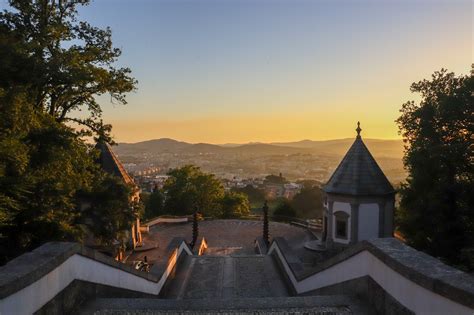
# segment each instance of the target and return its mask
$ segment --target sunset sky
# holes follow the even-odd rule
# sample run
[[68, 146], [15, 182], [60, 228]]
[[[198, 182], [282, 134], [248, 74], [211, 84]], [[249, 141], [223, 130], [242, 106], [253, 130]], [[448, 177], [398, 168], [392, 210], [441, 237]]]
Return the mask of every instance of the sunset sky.
[[124, 51], [118, 65], [129, 66], [139, 82], [137, 92], [128, 95], [128, 106], [111, 105], [108, 97], [101, 98], [105, 120], [113, 124], [116, 142], [129, 142], [166, 137], [192, 142], [224, 143], [228, 142], [314, 140], [354, 137], [357, 119], [361, 121], [364, 137], [390, 139], [399, 138], [395, 122], [402, 103], [417, 97], [409, 92], [410, 83], [429, 77], [433, 72], [443, 67], [460, 74], [468, 74], [473, 59], [473, 8], [470, 0], [423, 1], [369, 0], [323, 1], [243, 1], [225, 0], [217, 1], [97, 0], [80, 11], [80, 18], [100, 27], [111, 26], [115, 45]]

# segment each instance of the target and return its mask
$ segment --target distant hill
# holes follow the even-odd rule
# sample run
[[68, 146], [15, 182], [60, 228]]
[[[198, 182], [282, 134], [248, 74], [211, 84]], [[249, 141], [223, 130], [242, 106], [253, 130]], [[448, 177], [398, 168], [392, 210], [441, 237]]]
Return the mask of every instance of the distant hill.
[[[301, 153], [302, 154], [312, 153], [312, 154], [343, 155], [348, 149], [355, 139], [342, 139], [322, 141], [303, 140], [296, 142], [256, 143], [240, 144], [231, 144], [219, 145], [203, 143], [192, 144], [167, 138], [163, 138], [135, 143], [121, 143], [113, 150], [120, 155], [153, 154], [171, 153], [172, 154], [230, 154], [243, 155], [284, 155]], [[403, 142], [399, 140], [364, 139], [364, 141], [374, 156], [380, 157], [401, 158], [403, 154]]]
[[[311, 149], [313, 153], [320, 152], [324, 152], [331, 154], [341, 155], [345, 154], [350, 146], [354, 142], [354, 138], [345, 138], [347, 139], [342, 139], [319, 141], [305, 140], [294, 142], [272, 143], [272, 144], [284, 146]], [[403, 155], [404, 145], [402, 140], [387, 140], [364, 138], [364, 142], [374, 156], [384, 157], [401, 158]]]

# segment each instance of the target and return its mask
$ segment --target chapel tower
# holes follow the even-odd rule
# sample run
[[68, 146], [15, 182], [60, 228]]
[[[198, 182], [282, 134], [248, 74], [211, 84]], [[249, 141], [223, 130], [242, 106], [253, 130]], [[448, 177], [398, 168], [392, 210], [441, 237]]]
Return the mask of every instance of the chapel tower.
[[365, 145], [360, 134], [362, 130], [358, 121], [356, 139], [327, 183], [323, 188], [324, 193], [323, 242], [328, 246], [352, 244], [363, 240], [393, 236], [394, 222], [394, 210], [395, 192], [392, 186]]

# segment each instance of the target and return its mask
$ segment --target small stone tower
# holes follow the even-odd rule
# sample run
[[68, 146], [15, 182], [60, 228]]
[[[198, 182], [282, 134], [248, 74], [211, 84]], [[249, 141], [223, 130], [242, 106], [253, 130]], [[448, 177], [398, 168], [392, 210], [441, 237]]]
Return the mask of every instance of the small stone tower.
[[352, 244], [362, 240], [392, 236], [394, 225], [394, 205], [395, 191], [363, 142], [360, 133], [362, 129], [358, 121], [356, 139], [323, 189], [325, 193], [324, 203], [323, 232], [323, 242], [326, 246], [345, 245]]

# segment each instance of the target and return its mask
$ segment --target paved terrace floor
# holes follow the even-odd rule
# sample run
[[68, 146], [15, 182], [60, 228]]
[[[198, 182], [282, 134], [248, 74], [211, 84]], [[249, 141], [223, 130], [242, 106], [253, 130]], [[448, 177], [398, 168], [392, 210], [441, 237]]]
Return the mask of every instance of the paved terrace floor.
[[[199, 221], [199, 237], [205, 237], [208, 243], [209, 248], [206, 254], [211, 255], [250, 255], [254, 254], [254, 242], [257, 237], [261, 236], [262, 230], [262, 221], [238, 220], [209, 220], [209, 221]], [[192, 223], [186, 223], [184, 224], [160, 224], [153, 226], [148, 234], [142, 234], [145, 248], [153, 247], [157, 247], [146, 251], [135, 251], [128, 259], [129, 262], [136, 260], [143, 260], [145, 255], [150, 263], [155, 263], [167, 258], [166, 248], [170, 241], [175, 237], [183, 237], [190, 241], [192, 233]], [[288, 224], [276, 222], [270, 222], [269, 229], [270, 233], [270, 237], [283, 237], [292, 245], [297, 245], [301, 246], [305, 242], [314, 238], [306, 229]]]

